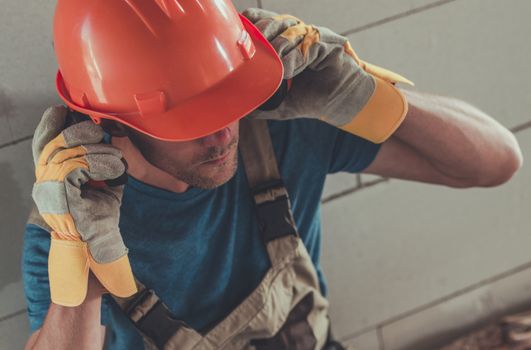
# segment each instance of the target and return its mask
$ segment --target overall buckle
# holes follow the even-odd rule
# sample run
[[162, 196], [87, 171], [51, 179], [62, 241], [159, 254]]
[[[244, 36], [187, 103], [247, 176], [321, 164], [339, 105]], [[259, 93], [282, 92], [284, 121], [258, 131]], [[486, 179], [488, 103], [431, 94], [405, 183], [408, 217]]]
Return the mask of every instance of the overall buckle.
[[126, 309], [125, 312], [134, 323], [138, 330], [151, 339], [159, 349], [162, 349], [168, 340], [182, 327], [186, 326], [184, 322], [173, 318], [169, 310], [159, 298], [152, 289], [144, 289], [134, 297]]
[[290, 235], [298, 236], [295, 222], [293, 217], [288, 193], [282, 181], [276, 180], [272, 182], [257, 186], [253, 191], [253, 195], [256, 206], [259, 228], [266, 243], [275, 239]]

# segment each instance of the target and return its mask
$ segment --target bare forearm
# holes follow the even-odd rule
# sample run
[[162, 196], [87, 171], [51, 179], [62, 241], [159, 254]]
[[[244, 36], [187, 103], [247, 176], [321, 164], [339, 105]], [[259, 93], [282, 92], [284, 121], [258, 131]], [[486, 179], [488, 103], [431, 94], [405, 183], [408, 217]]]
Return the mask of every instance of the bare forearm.
[[403, 123], [393, 136], [416, 150], [442, 172], [457, 179], [464, 179], [479, 180], [494, 183], [504, 181], [504, 176], [514, 173], [514, 169], [519, 167], [522, 161], [520, 148], [513, 134], [495, 120], [472, 105], [457, 99], [423, 93], [411, 90], [402, 90], [408, 99], [409, 111]]
[[43, 327], [41, 328], [33, 346], [26, 348], [31, 350], [48, 349], [103, 349], [103, 343], [104, 327], [100, 325], [100, 305], [93, 301], [75, 308], [65, 307], [52, 304], [46, 318]]
[[101, 294], [99, 290], [99, 286], [94, 284], [92, 277], [89, 281], [89, 290], [85, 300], [79, 307], [66, 307], [58, 305], [52, 303], [46, 317], [43, 325], [39, 331], [31, 337], [26, 345], [26, 350], [30, 349], [35, 350], [46, 349], [63, 350], [78, 349], [83, 350], [102, 349], [105, 332], [105, 328], [101, 324]]

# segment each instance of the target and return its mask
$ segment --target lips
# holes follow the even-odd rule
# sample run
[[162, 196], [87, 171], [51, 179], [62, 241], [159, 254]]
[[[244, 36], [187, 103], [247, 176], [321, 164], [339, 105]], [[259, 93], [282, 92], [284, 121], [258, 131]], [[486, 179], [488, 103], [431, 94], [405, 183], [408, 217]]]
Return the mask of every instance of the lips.
[[204, 164], [216, 164], [221, 163], [226, 160], [231, 153], [232, 151], [232, 149], [231, 149], [228, 151], [223, 155], [222, 156], [215, 159], [209, 160], [201, 163]]
[[224, 155], [218, 158], [214, 159], [208, 162], [220, 161], [226, 158], [227, 158], [230, 153], [230, 151], [228, 152]]

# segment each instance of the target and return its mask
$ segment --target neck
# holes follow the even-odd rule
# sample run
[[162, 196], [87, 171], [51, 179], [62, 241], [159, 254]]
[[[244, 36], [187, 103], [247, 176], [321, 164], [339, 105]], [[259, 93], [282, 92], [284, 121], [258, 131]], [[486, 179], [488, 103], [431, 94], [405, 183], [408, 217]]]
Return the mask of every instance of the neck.
[[177, 179], [173, 176], [148, 162], [141, 153], [131, 142], [128, 137], [112, 137], [111, 144], [121, 151], [128, 164], [128, 168], [127, 173], [137, 179], [147, 184], [173, 192], [180, 193], [185, 192], [190, 186], [186, 183]]

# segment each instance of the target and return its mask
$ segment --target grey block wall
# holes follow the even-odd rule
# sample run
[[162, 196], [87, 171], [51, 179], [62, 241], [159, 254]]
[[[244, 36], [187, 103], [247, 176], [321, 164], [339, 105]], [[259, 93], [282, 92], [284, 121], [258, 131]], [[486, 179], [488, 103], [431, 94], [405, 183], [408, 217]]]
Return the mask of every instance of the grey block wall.
[[[329, 284], [332, 314], [337, 336], [361, 349], [431, 349], [468, 328], [496, 316], [531, 304], [531, 257], [528, 252], [531, 241], [531, 168], [526, 162], [523, 168], [509, 183], [497, 188], [460, 190], [364, 175], [337, 174], [329, 178], [324, 196], [323, 219], [324, 232], [323, 265]], [[461, 98], [479, 107], [515, 132], [526, 157], [531, 155], [531, 92], [528, 86], [531, 76], [528, 66], [531, 49], [529, 42], [531, 2], [524, 0], [501, 1], [497, 0], [328, 0], [246, 0], [235, 2], [239, 9], [257, 6], [298, 16], [307, 22], [327, 26], [349, 37], [354, 48], [362, 59], [399, 72], [415, 82], [418, 90]], [[30, 147], [32, 132], [42, 113], [48, 106], [59, 102], [53, 87], [56, 65], [51, 44], [51, 26], [55, 0], [32, 3], [0, 0], [0, 148], [0, 223], [0, 328], [0, 349], [20, 349], [29, 333], [20, 278], [20, 261], [23, 226], [30, 207], [33, 172]]]

